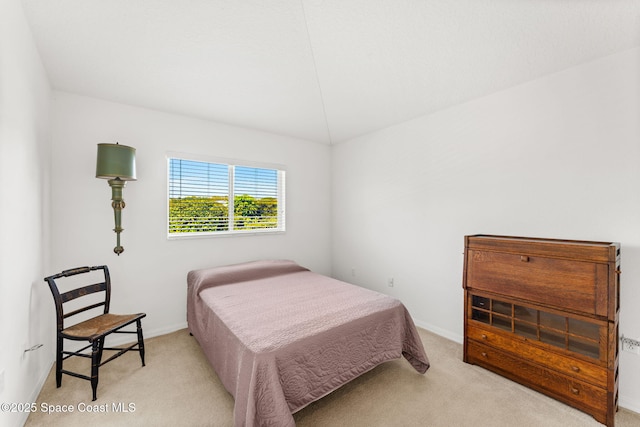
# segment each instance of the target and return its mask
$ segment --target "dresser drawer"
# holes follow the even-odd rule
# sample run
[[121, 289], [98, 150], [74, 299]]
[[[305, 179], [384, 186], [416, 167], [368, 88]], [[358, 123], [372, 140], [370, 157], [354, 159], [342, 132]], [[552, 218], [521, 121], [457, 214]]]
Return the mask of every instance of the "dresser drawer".
[[608, 264], [566, 259], [559, 259], [530, 255], [525, 252], [519, 254], [472, 249], [468, 249], [465, 286], [468, 288], [487, 291], [551, 306], [560, 307], [565, 310], [569, 310], [607, 317], [608, 309], [607, 305], [609, 269]]
[[468, 362], [476, 364], [537, 390], [591, 413], [599, 421], [606, 419], [607, 395], [606, 389], [594, 386], [539, 366], [516, 357], [507, 354], [484, 345], [469, 341], [467, 345]]
[[605, 388], [607, 387], [607, 368], [596, 364], [587, 362], [553, 352], [547, 350], [535, 345], [531, 345], [531, 341], [526, 338], [513, 334], [507, 334], [499, 333], [469, 324], [467, 328], [467, 338], [481, 343], [511, 353], [528, 361], [544, 366], [571, 377]]

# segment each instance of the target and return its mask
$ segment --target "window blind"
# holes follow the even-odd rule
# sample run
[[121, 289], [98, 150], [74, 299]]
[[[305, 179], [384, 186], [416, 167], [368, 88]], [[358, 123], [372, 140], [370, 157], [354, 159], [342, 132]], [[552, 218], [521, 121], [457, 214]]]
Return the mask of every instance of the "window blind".
[[284, 170], [207, 162], [176, 158], [169, 158], [169, 211], [168, 229], [169, 235], [179, 235], [189, 233], [208, 234], [256, 231], [284, 231]]

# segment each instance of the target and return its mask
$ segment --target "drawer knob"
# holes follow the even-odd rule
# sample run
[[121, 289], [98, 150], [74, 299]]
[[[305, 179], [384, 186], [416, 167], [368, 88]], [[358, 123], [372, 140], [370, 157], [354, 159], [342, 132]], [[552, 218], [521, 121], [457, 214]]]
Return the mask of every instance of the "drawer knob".
[[576, 395], [579, 395], [580, 391], [580, 390], [574, 387], [572, 387], [571, 390], [572, 393]]
[[487, 340], [487, 338], [488, 338], [486, 334], [482, 334], [481, 337], [483, 340]]
[[580, 367], [576, 366], [572, 366], [571, 369], [575, 372], [577, 373], [580, 372]]
[[520, 257], [520, 260], [523, 262], [527, 262], [529, 261], [529, 257], [528, 256], [524, 256], [524, 255]]
[[486, 358], [488, 357], [488, 354], [486, 352], [482, 352], [481, 355]]

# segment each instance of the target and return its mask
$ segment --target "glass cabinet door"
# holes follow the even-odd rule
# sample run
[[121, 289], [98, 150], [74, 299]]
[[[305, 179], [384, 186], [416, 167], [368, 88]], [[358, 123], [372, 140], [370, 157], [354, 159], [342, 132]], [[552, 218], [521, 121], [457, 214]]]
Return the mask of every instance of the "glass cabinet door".
[[471, 319], [518, 335], [531, 340], [535, 340], [596, 359], [600, 359], [600, 325], [598, 324], [525, 306], [477, 295], [471, 295]]

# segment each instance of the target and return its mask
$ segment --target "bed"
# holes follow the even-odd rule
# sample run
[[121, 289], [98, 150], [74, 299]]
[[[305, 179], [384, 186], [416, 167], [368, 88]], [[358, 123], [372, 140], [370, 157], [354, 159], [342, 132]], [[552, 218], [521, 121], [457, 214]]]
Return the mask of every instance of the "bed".
[[394, 298], [315, 273], [289, 260], [265, 260], [188, 272], [187, 322], [189, 330], [198, 341], [225, 388], [234, 398], [234, 422], [236, 426], [294, 426], [294, 413], [383, 362], [403, 357], [422, 375], [430, 366], [415, 325], [404, 305]]

